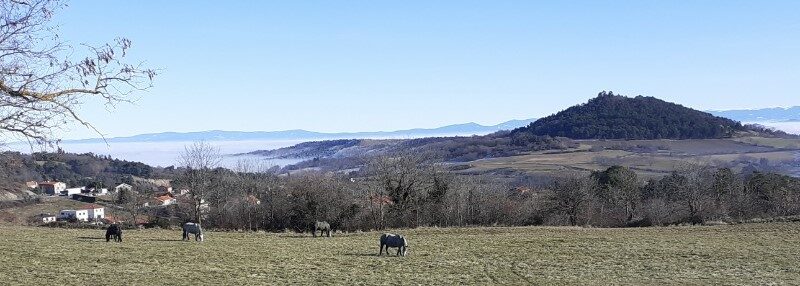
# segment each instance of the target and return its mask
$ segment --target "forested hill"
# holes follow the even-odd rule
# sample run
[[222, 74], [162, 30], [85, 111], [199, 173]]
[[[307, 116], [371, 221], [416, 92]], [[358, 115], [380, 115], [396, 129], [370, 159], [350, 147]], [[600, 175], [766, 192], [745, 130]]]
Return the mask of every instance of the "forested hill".
[[704, 139], [729, 137], [738, 131], [745, 131], [749, 129], [738, 122], [651, 97], [638, 96], [633, 98], [617, 95], [605, 91], [584, 104], [574, 106], [550, 116], [539, 119], [528, 126], [514, 130], [514, 133], [525, 132], [535, 135], [545, 135], [571, 138], [576, 139]]
[[71, 187], [82, 186], [111, 187], [120, 182], [124, 182], [129, 178], [133, 176], [144, 178], [152, 178], [155, 174], [155, 169], [143, 163], [113, 159], [107, 156], [102, 156], [89, 153], [83, 154], [76, 154], [59, 152], [55, 153], [42, 153], [24, 154], [16, 152], [1, 152], [0, 157], [0, 190], [18, 190], [27, 181], [36, 181], [55, 180], [64, 182]]

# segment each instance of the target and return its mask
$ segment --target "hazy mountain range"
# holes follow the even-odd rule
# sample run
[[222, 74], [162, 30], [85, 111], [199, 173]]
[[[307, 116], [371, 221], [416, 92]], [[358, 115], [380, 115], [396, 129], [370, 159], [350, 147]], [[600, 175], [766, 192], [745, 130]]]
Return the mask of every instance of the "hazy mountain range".
[[[165, 142], [205, 140], [210, 141], [272, 140], [315, 140], [348, 139], [399, 138], [414, 138], [435, 136], [474, 135], [483, 135], [502, 130], [510, 130], [528, 125], [536, 120], [535, 118], [519, 120], [512, 120], [495, 125], [483, 125], [475, 123], [468, 123], [451, 125], [435, 128], [418, 128], [405, 130], [365, 132], [345, 132], [335, 133], [317, 132], [300, 129], [279, 131], [226, 131], [216, 130], [192, 132], [168, 132], [143, 134], [131, 136], [108, 138], [107, 142]], [[706, 111], [714, 115], [744, 122], [800, 122], [800, 106], [786, 108], [771, 108], [742, 110]], [[99, 143], [104, 141], [100, 138], [92, 138], [90, 139], [66, 140], [62, 143]]]
[[[309, 131], [300, 129], [280, 131], [255, 131], [251, 132], [241, 131], [225, 131], [217, 130], [193, 132], [170, 132], [143, 134], [125, 137], [116, 137], [107, 139], [108, 142], [165, 142], [206, 140], [207, 141], [232, 141], [255, 140], [320, 140], [343, 139], [414, 138], [437, 136], [456, 136], [483, 135], [502, 130], [509, 130], [526, 126], [537, 119], [525, 119], [523, 120], [512, 120], [495, 125], [488, 126], [472, 123], [458, 124], [429, 129], [421, 128], [391, 131], [329, 133]], [[91, 138], [93, 139], [66, 140], [62, 143], [99, 143], [104, 141], [100, 138]]]
[[754, 109], [736, 110], [714, 111], [706, 111], [714, 115], [731, 119], [743, 122], [800, 122], [800, 106], [793, 106], [795, 107], [783, 108], [779, 107], [775, 108]]

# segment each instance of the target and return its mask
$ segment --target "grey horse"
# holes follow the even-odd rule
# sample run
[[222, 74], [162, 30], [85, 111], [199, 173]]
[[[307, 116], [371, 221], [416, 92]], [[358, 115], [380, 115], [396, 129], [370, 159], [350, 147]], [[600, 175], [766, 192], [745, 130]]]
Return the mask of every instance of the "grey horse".
[[202, 242], [204, 237], [203, 236], [203, 232], [200, 224], [188, 222], [182, 226], [183, 233], [183, 237], [182, 240], [189, 240], [189, 234], [194, 234], [195, 236], [195, 240], [198, 241]]
[[106, 241], [108, 242], [112, 239], [117, 242], [122, 242], [122, 228], [117, 224], [112, 224], [107, 228], [106, 233]]
[[385, 247], [387, 256], [389, 254], [388, 249], [389, 247], [398, 248], [397, 256], [406, 256], [407, 253], [408, 243], [407, 239], [403, 236], [398, 234], [385, 233], [380, 236], [380, 247], [379, 256], [383, 254], [384, 248]]
[[320, 236], [324, 236], [322, 235], [325, 234], [328, 236], [326, 237], [331, 237], [331, 227], [329, 223], [325, 221], [319, 222], [321, 221], [316, 221], [314, 225], [313, 226], [313, 236], [316, 237], [317, 235], [317, 231], [321, 232], [320, 233]]

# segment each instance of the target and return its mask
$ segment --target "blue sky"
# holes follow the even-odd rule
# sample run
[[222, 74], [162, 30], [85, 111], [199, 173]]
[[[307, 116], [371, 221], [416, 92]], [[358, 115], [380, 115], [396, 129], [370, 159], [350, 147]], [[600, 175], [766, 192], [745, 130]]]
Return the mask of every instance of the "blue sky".
[[[469, 122], [493, 124], [508, 120], [544, 116], [585, 101], [605, 89], [628, 95], [649, 95], [700, 109], [754, 108], [799, 105], [800, 82], [800, 1], [278, 1], [84, 1], [73, 1], [56, 16], [62, 37], [72, 43], [101, 44], [121, 35], [133, 39], [132, 57], [163, 70], [152, 89], [142, 94], [135, 105], [120, 105], [111, 113], [101, 104], [87, 102], [81, 113], [108, 137], [167, 131], [238, 130], [242, 131], [300, 129], [329, 132], [391, 130]], [[72, 127], [62, 137], [69, 139], [97, 136], [83, 127]]]

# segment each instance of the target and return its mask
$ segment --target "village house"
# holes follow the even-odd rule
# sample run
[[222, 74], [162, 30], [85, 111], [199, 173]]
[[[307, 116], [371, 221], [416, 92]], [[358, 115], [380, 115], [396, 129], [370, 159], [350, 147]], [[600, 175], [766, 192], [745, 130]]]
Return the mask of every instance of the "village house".
[[46, 182], [42, 182], [38, 183], [38, 186], [41, 190], [43, 194], [52, 195], [57, 195], [59, 194], [66, 189], [66, 184], [62, 182], [50, 181], [44, 181]]
[[38, 187], [38, 182], [34, 181], [28, 181], [27, 183], [26, 181], [26, 186], [30, 189], [34, 189]]
[[104, 207], [92, 204], [85, 207], [83, 208], [88, 211], [88, 218], [91, 220], [101, 220], [105, 218]]
[[94, 188], [84, 187], [81, 193], [85, 194], [94, 195], [104, 195], [108, 194], [108, 189], [106, 188]]
[[88, 210], [61, 210], [58, 216], [58, 219], [62, 220], [66, 220], [75, 219], [79, 221], [88, 221]]
[[177, 201], [175, 197], [170, 193], [166, 193], [155, 197], [152, 201], [152, 202], [146, 204], [146, 206], [152, 205], [155, 206], [166, 206], [171, 205], [177, 203]]
[[104, 207], [99, 206], [95, 205], [88, 205], [80, 209], [72, 210], [63, 210], [59, 213], [58, 218], [64, 220], [75, 219], [79, 221], [92, 221], [101, 220], [105, 218]]

